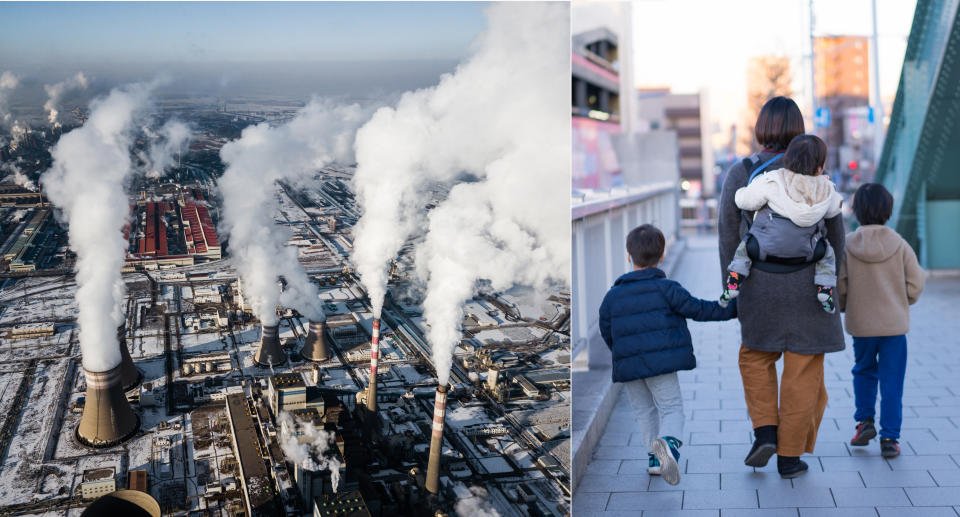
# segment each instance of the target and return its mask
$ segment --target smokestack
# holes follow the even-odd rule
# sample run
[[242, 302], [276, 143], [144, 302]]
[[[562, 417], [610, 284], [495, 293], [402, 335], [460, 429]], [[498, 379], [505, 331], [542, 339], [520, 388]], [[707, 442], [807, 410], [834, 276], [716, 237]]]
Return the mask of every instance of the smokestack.
[[278, 335], [279, 328], [279, 324], [275, 325], [262, 325], [262, 335], [260, 345], [254, 355], [254, 360], [258, 365], [268, 367], [282, 364], [286, 362], [286, 357], [281, 347]]
[[121, 356], [120, 374], [122, 389], [125, 392], [130, 390], [139, 385], [142, 380], [142, 374], [135, 366], [129, 353], [125, 340], [126, 330], [125, 324], [117, 327], [117, 339], [119, 344]]
[[378, 363], [379, 349], [380, 319], [374, 319], [372, 325], [371, 348], [371, 358], [366, 406], [369, 411], [375, 413], [377, 410], [377, 381]]
[[440, 385], [437, 389], [436, 394], [430, 447], [426, 480], [426, 487], [429, 492], [433, 494], [437, 494], [439, 490], [439, 478], [440, 462], [442, 451], [443, 433], [447, 393], [447, 389], [446, 385]]
[[301, 350], [301, 354], [305, 359], [318, 362], [327, 361], [330, 357], [330, 353], [324, 335], [325, 321], [311, 321], [309, 323], [309, 330], [305, 344]]
[[87, 390], [85, 403], [80, 422], [76, 430], [76, 438], [85, 445], [97, 448], [113, 446], [130, 438], [138, 429], [140, 424], [139, 417], [134, 413], [125, 396], [121, 384], [121, 367], [118, 366], [106, 372], [93, 372], [85, 369]]

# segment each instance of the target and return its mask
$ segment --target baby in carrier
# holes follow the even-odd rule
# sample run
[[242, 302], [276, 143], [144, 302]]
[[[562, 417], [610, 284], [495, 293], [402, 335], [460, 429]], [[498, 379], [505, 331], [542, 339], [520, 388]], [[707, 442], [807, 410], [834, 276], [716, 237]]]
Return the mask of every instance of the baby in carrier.
[[735, 203], [742, 211], [756, 211], [745, 238], [740, 243], [730, 264], [725, 288], [718, 303], [723, 307], [739, 295], [740, 286], [744, 279], [749, 276], [753, 260], [796, 264], [815, 260], [820, 240], [825, 246], [822, 257], [817, 260], [814, 280], [817, 290], [817, 298], [826, 312], [835, 313], [834, 289], [837, 281], [836, 263], [834, 251], [827, 240], [824, 220], [838, 215], [841, 210], [842, 199], [833, 182], [823, 172], [827, 149], [825, 143], [814, 135], [801, 134], [792, 140], [783, 157], [783, 168], [758, 175], [735, 193]]

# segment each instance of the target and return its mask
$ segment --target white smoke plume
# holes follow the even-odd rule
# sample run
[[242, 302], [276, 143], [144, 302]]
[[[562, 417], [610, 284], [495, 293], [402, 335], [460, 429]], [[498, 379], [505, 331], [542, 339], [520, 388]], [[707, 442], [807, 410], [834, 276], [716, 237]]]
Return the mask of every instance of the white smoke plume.
[[0, 171], [7, 172], [9, 175], [3, 179], [10, 179], [14, 183], [28, 190], [33, 191], [37, 191], [37, 186], [20, 168], [18, 164], [22, 162], [22, 158], [18, 158], [16, 162], [8, 162], [0, 164]]
[[59, 127], [59, 103], [65, 93], [72, 90], [81, 90], [86, 89], [88, 85], [88, 81], [82, 72], [78, 72], [77, 74], [63, 81], [50, 85], [44, 85], [44, 89], [48, 95], [48, 99], [44, 105], [44, 109], [48, 114], [48, 120], [52, 127]]
[[4, 71], [0, 76], [0, 125], [5, 125], [9, 122], [11, 115], [8, 110], [7, 103], [7, 99], [11, 91], [15, 89], [19, 84], [19, 77], [10, 71]]
[[[245, 295], [249, 295], [255, 313], [263, 325], [275, 325], [278, 321], [274, 308], [280, 304], [294, 308], [309, 319], [320, 322], [324, 318], [316, 287], [310, 282], [297, 258], [297, 249], [287, 245], [291, 232], [273, 223], [277, 206], [275, 182], [286, 179], [294, 181], [334, 162], [347, 163], [353, 161], [352, 146], [356, 129], [368, 118], [369, 110], [356, 105], [342, 105], [315, 99], [302, 108], [291, 121], [275, 128], [264, 122], [244, 129], [239, 139], [226, 144], [219, 155], [227, 167], [218, 185], [223, 198], [223, 217], [220, 228], [228, 238], [233, 260], [241, 276]], [[281, 275], [287, 281], [282, 296], [277, 281]]]
[[356, 145], [358, 166], [354, 180], [357, 199], [364, 213], [354, 230], [355, 240], [352, 258], [373, 305], [375, 316], [379, 315], [385, 290], [388, 264], [418, 223], [417, 213], [422, 210], [424, 186], [432, 182], [448, 182], [465, 172], [482, 175], [487, 164], [514, 145], [515, 125], [522, 124], [527, 116], [525, 102], [531, 96], [552, 94], [560, 83], [551, 84], [546, 91], [532, 92], [521, 91], [530, 77], [542, 73], [544, 56], [536, 55], [540, 42], [533, 39], [545, 32], [537, 30], [535, 36], [528, 35], [529, 28], [510, 33], [542, 15], [547, 16], [547, 22], [567, 16], [561, 6], [502, 4], [488, 8], [489, 29], [479, 38], [476, 52], [452, 74], [444, 76], [436, 87], [405, 93], [395, 108], [383, 108], [358, 132]]
[[483, 487], [477, 486], [471, 486], [469, 489], [472, 495], [471, 497], [463, 498], [457, 501], [454, 509], [455, 513], [458, 517], [500, 517], [501, 514], [488, 502], [488, 493]]
[[58, 207], [69, 226], [68, 230], [70, 246], [77, 256], [76, 268], [78, 317], [83, 368], [90, 371], [105, 372], [120, 364], [121, 358], [115, 329], [123, 322], [122, 304], [125, 290], [121, 275], [127, 244], [123, 238], [122, 229], [127, 220], [129, 207], [124, 185], [133, 170], [130, 154], [135, 117], [148, 106], [149, 95], [156, 84], [137, 83], [112, 90], [107, 96], [95, 99], [90, 104], [90, 117], [83, 126], [64, 135], [52, 150], [53, 166], [42, 175], [40, 181], [50, 200]]
[[158, 131], [154, 131], [147, 127], [142, 128], [144, 132], [151, 140], [147, 155], [142, 157], [146, 164], [146, 175], [151, 178], [158, 178], [163, 175], [165, 170], [176, 162], [179, 155], [183, 153], [193, 134], [191, 128], [186, 124], [178, 120], [170, 119]]
[[302, 433], [300, 437], [291, 432], [281, 433], [279, 443], [287, 459], [291, 462], [307, 470], [314, 471], [328, 470], [331, 475], [331, 483], [333, 491], [337, 492], [340, 479], [340, 470], [341, 462], [335, 456], [328, 454], [335, 439], [335, 434], [316, 427], [313, 423], [296, 419], [286, 412], [281, 412], [278, 421], [281, 427], [292, 431], [298, 427]]
[[455, 185], [445, 201], [431, 212], [428, 236], [417, 252], [418, 273], [429, 282], [424, 306], [435, 365], [441, 385], [448, 381], [452, 350], [459, 338], [461, 303], [471, 295], [476, 280], [488, 279], [497, 287], [508, 287], [514, 283], [537, 283], [550, 276], [567, 279], [569, 255], [567, 208], [570, 146], [569, 105], [569, 17], [566, 5], [547, 3], [502, 3], [487, 8], [488, 30], [478, 38], [476, 53], [433, 88], [405, 94], [394, 109], [383, 108], [358, 132], [355, 186], [364, 213], [355, 230], [353, 260], [376, 311], [380, 309], [385, 288], [386, 266], [418, 222], [415, 214], [422, 210], [424, 186], [431, 182], [450, 182], [466, 173], [480, 181]]
[[11, 135], [10, 150], [16, 150], [29, 132], [30, 130], [26, 123], [22, 123], [18, 120], [15, 120], [12, 125], [10, 131]]

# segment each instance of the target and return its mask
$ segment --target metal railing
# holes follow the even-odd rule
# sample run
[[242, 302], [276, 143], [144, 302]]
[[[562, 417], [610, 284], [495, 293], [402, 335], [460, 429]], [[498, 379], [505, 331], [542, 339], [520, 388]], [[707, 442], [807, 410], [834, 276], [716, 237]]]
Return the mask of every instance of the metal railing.
[[591, 369], [610, 367], [610, 354], [599, 334], [598, 311], [604, 295], [617, 277], [631, 269], [625, 246], [626, 236], [631, 229], [642, 224], [653, 224], [663, 232], [669, 244], [675, 239], [680, 226], [679, 189], [675, 181], [667, 181], [643, 186], [617, 188], [607, 192], [574, 193], [572, 201], [572, 264], [573, 308], [572, 331], [574, 367]]

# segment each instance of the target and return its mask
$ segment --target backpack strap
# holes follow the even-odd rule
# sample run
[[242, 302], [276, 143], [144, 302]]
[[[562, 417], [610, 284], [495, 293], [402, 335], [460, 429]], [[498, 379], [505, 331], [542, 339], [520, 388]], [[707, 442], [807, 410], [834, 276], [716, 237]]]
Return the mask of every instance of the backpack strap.
[[[762, 164], [751, 171], [747, 184], [749, 185], [755, 178], [764, 172], [767, 167], [780, 158], [785, 154], [783, 153], [778, 153], [767, 161]], [[759, 156], [757, 160], [759, 162]]]
[[[742, 162], [744, 168], [749, 174], [747, 185], [749, 185], [753, 180], [764, 172], [766, 168], [782, 157], [784, 153], [779, 153], [758, 166], [754, 165], [760, 161], [759, 154], [754, 154], [746, 158]], [[748, 232], [752, 225], [752, 217], [747, 217], [747, 212], [741, 209], [741, 216], [747, 223]]]

